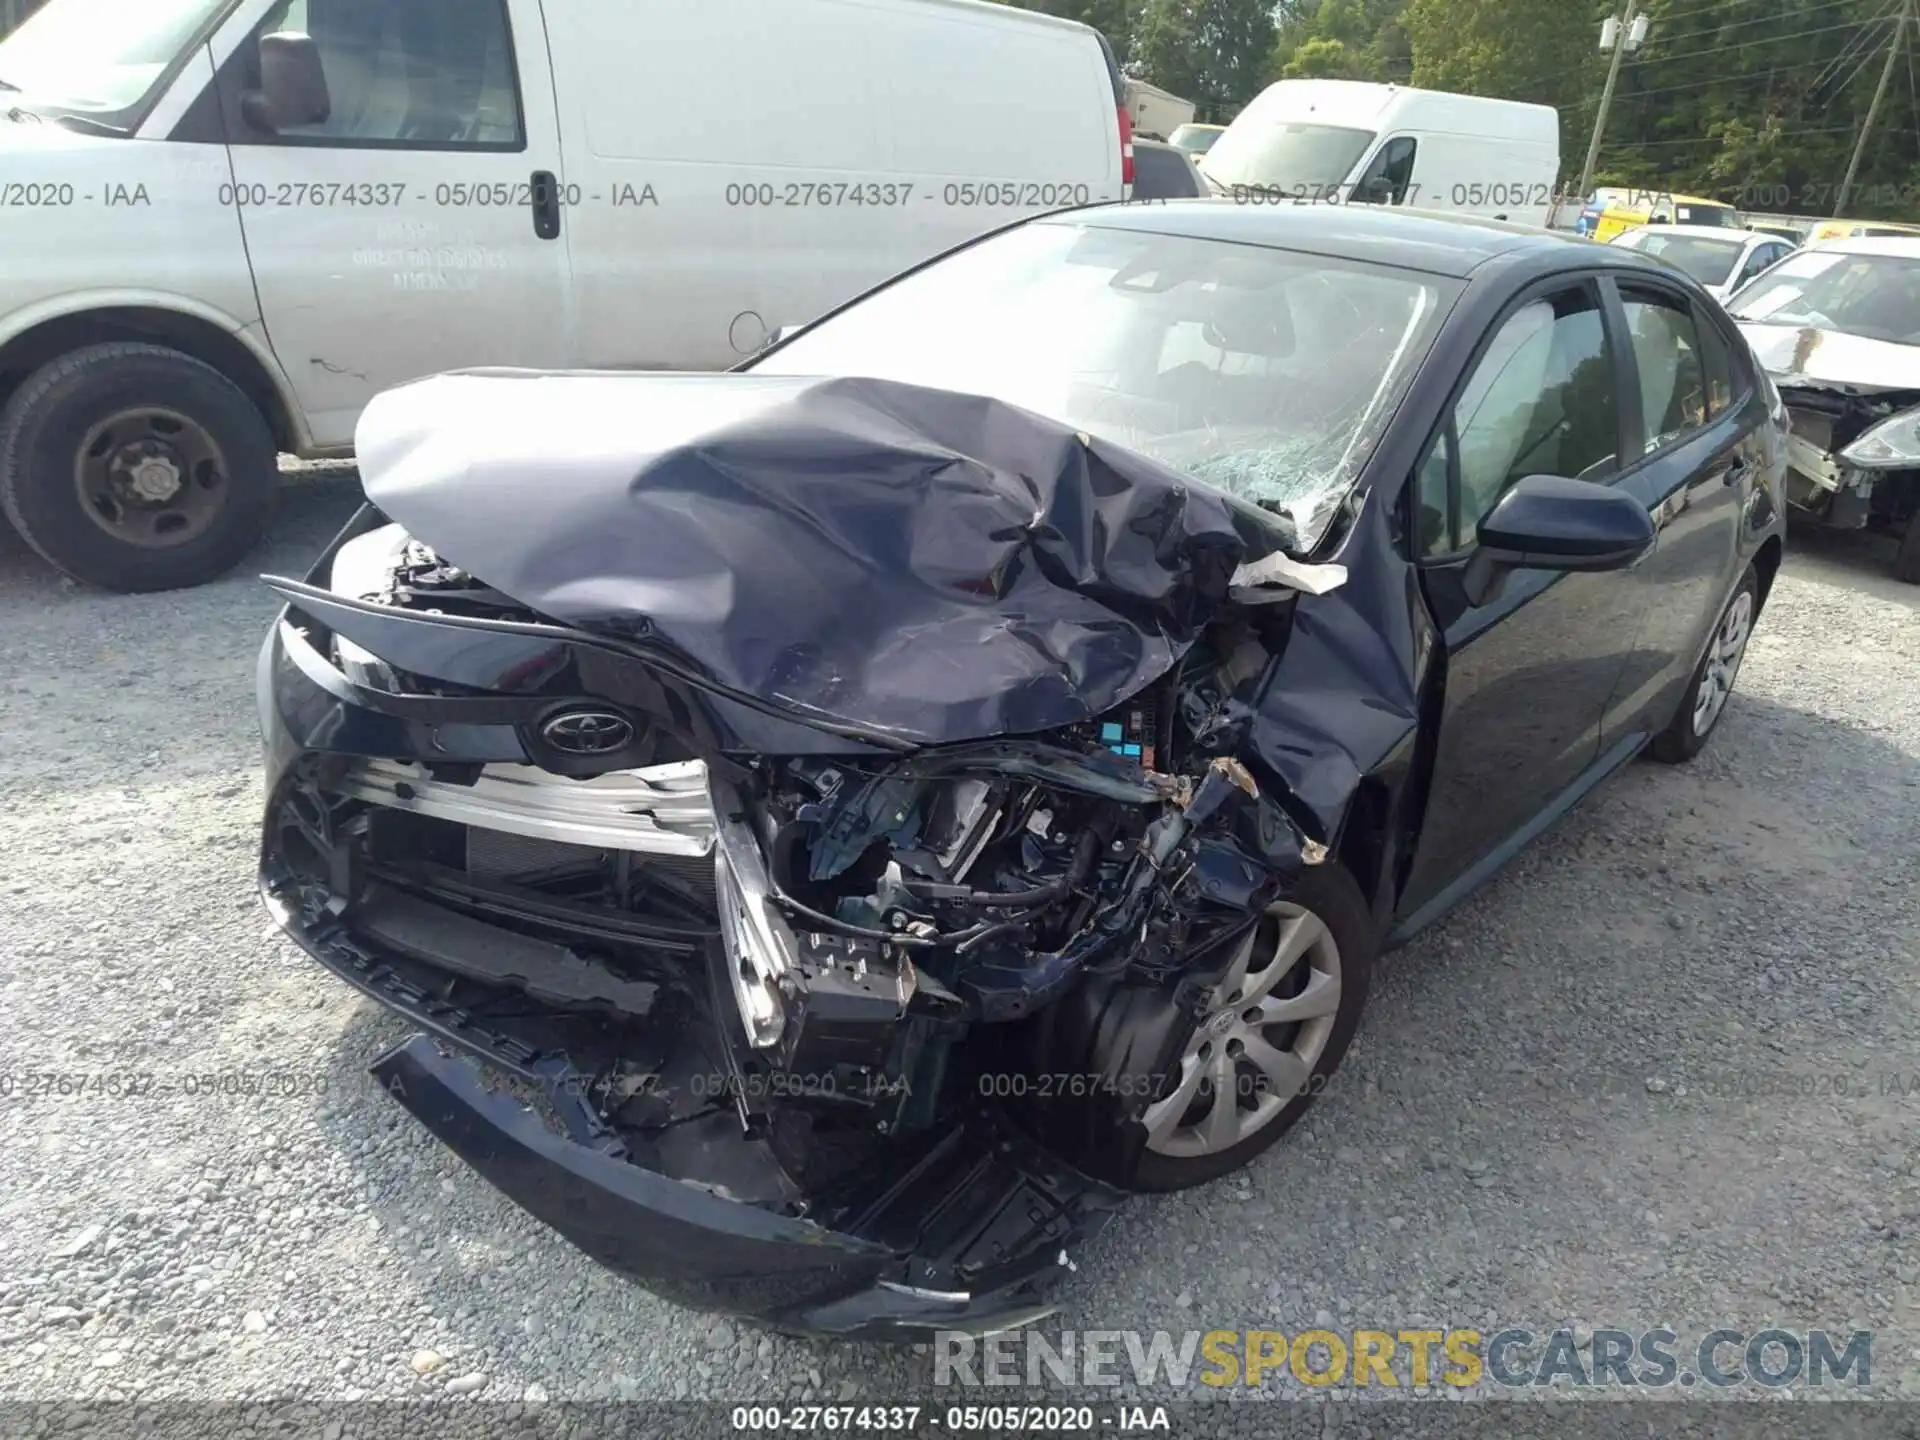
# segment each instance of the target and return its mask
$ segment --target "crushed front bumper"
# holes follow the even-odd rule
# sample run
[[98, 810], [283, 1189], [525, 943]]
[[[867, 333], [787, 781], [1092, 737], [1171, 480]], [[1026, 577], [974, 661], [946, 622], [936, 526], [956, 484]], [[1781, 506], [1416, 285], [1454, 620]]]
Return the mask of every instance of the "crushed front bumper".
[[[702, 1072], [723, 1091], [740, 1083], [723, 952], [715, 942], [649, 952], [644, 941], [614, 939], [629, 973], [650, 973], [687, 1004], [652, 1016], [570, 1006], [486, 974], [486, 964], [526, 976], [547, 952], [566, 956], [565, 936], [545, 936], [524, 917], [489, 941], [485, 920], [411, 895], [402, 903], [432, 934], [422, 943], [355, 900], [366, 863], [348, 837], [317, 833], [296, 877], [280, 849], [291, 798], [329, 777], [349, 807], [366, 799], [343, 775], [382, 774], [382, 764], [455, 751], [465, 760], [512, 766], [525, 761], [511, 728], [442, 725], [361, 711], [342, 677], [282, 619], [275, 622], [260, 659], [260, 707], [268, 759], [269, 809], [261, 853], [261, 890], [277, 923], [321, 965], [420, 1031], [371, 1067], [390, 1096], [507, 1196], [597, 1260], [679, 1304], [743, 1315], [795, 1333], [912, 1341], [942, 1330], [986, 1334], [1032, 1322], [1054, 1309], [1047, 1297], [1073, 1251], [1099, 1231], [1123, 1198], [1026, 1141], [996, 1110], [963, 1107], [953, 1123], [915, 1145], [899, 1141], [898, 1163], [854, 1205], [818, 1203], [784, 1176], [742, 1105], [666, 1131], [681, 1148], [674, 1154], [622, 1127], [606, 1097], [605, 1078], [640, 1055], [658, 1084]], [[480, 966], [446, 950], [447, 945], [499, 952]], [[441, 797], [415, 791], [413, 811]], [[436, 944], [455, 965], [433, 963]]]

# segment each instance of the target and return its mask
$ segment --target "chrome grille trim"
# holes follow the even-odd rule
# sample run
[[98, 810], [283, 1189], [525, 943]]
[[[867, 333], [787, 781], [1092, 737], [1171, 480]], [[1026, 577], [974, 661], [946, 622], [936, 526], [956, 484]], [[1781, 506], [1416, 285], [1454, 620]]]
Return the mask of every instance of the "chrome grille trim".
[[709, 856], [714, 848], [714, 826], [705, 765], [695, 761], [617, 772], [584, 780], [568, 779], [529, 765], [489, 764], [472, 786], [433, 779], [424, 765], [385, 759], [360, 761], [335, 787], [342, 794], [372, 804], [485, 829], [604, 849], [693, 857]]

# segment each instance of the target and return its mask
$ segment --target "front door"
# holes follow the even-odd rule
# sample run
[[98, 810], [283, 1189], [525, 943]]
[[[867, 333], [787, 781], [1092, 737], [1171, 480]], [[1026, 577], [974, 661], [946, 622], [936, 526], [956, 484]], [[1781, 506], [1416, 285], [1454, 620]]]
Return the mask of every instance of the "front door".
[[1402, 905], [1403, 916], [1431, 901], [1477, 862], [1501, 849], [1593, 767], [1600, 751], [1600, 720], [1631, 647], [1644, 595], [1631, 573], [1561, 573], [1529, 569], [1513, 570], [1493, 597], [1475, 607], [1462, 595], [1461, 576], [1475, 548], [1478, 522], [1513, 483], [1534, 474], [1607, 481], [1618, 472], [1621, 447], [1621, 370], [1607, 334], [1598, 288], [1578, 282], [1531, 296], [1505, 317], [1484, 346], [1415, 481], [1415, 529], [1424, 589], [1445, 646], [1444, 703], [1426, 812]]
[[[239, 208], [268, 339], [295, 387], [320, 446], [348, 444], [362, 406], [379, 390], [435, 372], [473, 366], [559, 367], [569, 359], [570, 272], [566, 240], [550, 220], [536, 226], [537, 174], [563, 175], [559, 131], [539, 0], [275, 0], [243, 7], [226, 33], [217, 96], [233, 174], [226, 197]], [[260, 87], [261, 38], [280, 33], [311, 36], [324, 78], [324, 120], [307, 115], [269, 125], [246, 93]]]

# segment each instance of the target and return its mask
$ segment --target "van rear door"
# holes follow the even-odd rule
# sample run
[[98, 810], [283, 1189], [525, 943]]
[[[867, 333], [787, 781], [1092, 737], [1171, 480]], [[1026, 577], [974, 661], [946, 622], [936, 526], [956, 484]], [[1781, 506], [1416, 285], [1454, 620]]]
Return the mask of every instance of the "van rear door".
[[[568, 355], [570, 273], [562, 213], [568, 196], [535, 180], [564, 173], [539, 0], [248, 0], [216, 37], [218, 122], [223, 131], [265, 329], [322, 446], [349, 444], [362, 406], [380, 389], [447, 369], [494, 365], [559, 366]], [[303, 52], [316, 56], [320, 74], [290, 91], [292, 111], [270, 115], [260, 96], [263, 54], [276, 72], [301, 72]]]

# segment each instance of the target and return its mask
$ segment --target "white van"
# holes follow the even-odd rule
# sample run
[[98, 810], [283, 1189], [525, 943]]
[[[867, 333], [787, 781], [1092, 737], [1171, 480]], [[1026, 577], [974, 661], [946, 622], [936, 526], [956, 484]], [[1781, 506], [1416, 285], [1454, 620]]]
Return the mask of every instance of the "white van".
[[155, 590], [202, 582], [236, 564], [267, 521], [279, 453], [347, 456], [361, 409], [377, 391], [433, 372], [475, 366], [718, 369], [919, 260], [1026, 213], [1123, 198], [1132, 154], [1121, 78], [1105, 40], [1087, 26], [980, 0], [148, 0], [52, 0], [0, 46], [0, 499], [33, 548], [73, 576], [118, 590]]
[[1243, 203], [1388, 203], [1473, 214], [1544, 226], [1551, 212], [1560, 166], [1558, 114], [1549, 106], [1375, 83], [1333, 80], [1287, 80], [1270, 85], [1237, 116], [1201, 159], [1202, 168], [1217, 185]]

